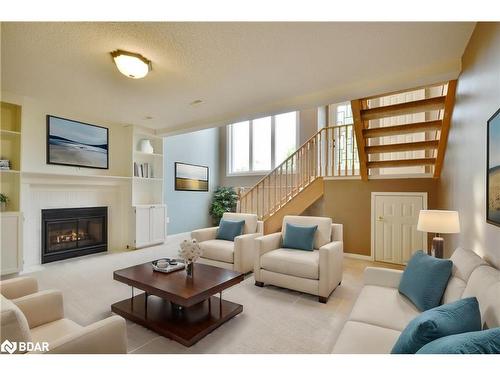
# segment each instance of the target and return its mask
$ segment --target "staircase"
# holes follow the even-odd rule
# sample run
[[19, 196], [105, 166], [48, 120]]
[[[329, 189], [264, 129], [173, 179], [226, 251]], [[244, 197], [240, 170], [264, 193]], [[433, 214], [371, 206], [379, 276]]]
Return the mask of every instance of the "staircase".
[[351, 101], [355, 131], [360, 163], [360, 175], [363, 180], [382, 174], [394, 174], [386, 169], [395, 168], [406, 168], [411, 174], [418, 173], [431, 175], [436, 178], [440, 178], [447, 142], [451, 116], [454, 104], [456, 87], [456, 80], [447, 83], [355, 100]]
[[277, 167], [246, 192], [240, 195], [238, 206], [238, 212], [257, 214], [260, 220], [264, 220], [264, 233], [270, 233], [279, 231], [284, 215], [299, 215], [324, 195], [324, 178], [360, 176], [363, 181], [380, 176], [399, 178], [407, 175], [439, 178], [442, 168], [455, 96], [456, 80], [446, 83], [364, 98], [351, 101], [354, 124], [350, 124], [324, 127], [320, 130]]

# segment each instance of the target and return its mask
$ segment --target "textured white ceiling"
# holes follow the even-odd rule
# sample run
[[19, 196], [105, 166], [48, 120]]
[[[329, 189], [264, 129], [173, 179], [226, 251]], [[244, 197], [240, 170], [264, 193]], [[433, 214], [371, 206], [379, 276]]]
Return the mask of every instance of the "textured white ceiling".
[[[159, 133], [171, 133], [222, 124], [257, 115], [303, 108], [455, 78], [460, 70], [460, 60], [475, 23], [1, 23], [1, 68], [2, 90], [33, 97], [55, 107], [78, 113], [91, 113], [93, 117], [112, 123], [137, 124], [157, 129]], [[140, 53], [152, 60], [153, 70], [146, 78], [139, 80], [128, 79], [117, 71], [108, 52], [116, 49], [122, 49]], [[189, 104], [199, 98], [204, 104], [194, 106]]]

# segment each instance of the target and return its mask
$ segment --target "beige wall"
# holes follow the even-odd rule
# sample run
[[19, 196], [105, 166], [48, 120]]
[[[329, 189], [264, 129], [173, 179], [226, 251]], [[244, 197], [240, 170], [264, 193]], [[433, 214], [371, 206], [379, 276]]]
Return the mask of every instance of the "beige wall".
[[[251, 187], [257, 183], [265, 175], [235, 176], [226, 176], [226, 158], [227, 160], [226, 151], [226, 127], [220, 127], [219, 146], [219, 174], [220, 172], [219, 181], [220, 185], [224, 186], [243, 187]], [[313, 108], [311, 109], [299, 111], [298, 147], [304, 143], [317, 132], [317, 108]]]
[[316, 204], [317, 212], [308, 211], [308, 214], [316, 214], [331, 217], [333, 221], [344, 225], [344, 251], [346, 252], [369, 256], [371, 251], [371, 192], [428, 192], [428, 209], [436, 208], [438, 181], [431, 178], [413, 178], [411, 179], [378, 179], [365, 182], [358, 180], [325, 180], [325, 194], [321, 204]]
[[486, 122], [500, 106], [500, 23], [478, 23], [464, 54], [462, 61], [463, 67], [458, 82], [456, 99], [448, 145], [439, 191], [439, 207], [460, 211], [461, 234], [446, 236], [446, 251], [448, 256], [455, 247], [460, 246], [472, 249], [500, 268], [500, 228], [486, 223]]

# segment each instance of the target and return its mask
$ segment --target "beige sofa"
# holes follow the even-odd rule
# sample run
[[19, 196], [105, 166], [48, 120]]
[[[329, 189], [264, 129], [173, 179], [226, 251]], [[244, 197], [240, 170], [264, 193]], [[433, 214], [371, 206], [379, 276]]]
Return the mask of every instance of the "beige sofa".
[[234, 241], [229, 241], [216, 239], [218, 227], [213, 227], [196, 230], [191, 233], [191, 237], [197, 240], [204, 253], [198, 262], [232, 270], [243, 273], [247, 273], [253, 270], [254, 258], [254, 240], [263, 235], [263, 222], [258, 220], [257, 215], [253, 214], [235, 213], [226, 212], [221, 219], [236, 221], [245, 220], [245, 222], [242, 235], [236, 237]]
[[64, 317], [63, 300], [61, 292], [54, 290], [38, 291], [37, 281], [33, 278], [27, 277], [14, 278], [0, 282], [1, 313], [0, 320], [0, 342], [7, 340], [16, 344], [15, 353], [22, 353], [26, 351], [20, 350], [21, 342], [39, 343], [40, 347], [34, 351], [42, 350], [41, 343], [48, 343], [48, 351], [40, 351], [44, 353], [67, 354], [113, 354], [126, 353], [127, 349], [126, 324], [124, 319], [118, 316], [113, 316], [84, 327]]
[[[341, 354], [374, 353], [389, 353], [400, 335], [409, 322], [420, 313], [413, 303], [398, 292], [398, 288], [402, 271], [370, 267], [366, 267], [364, 277], [364, 286], [356, 301], [350, 316], [344, 326], [333, 349], [333, 353]], [[500, 271], [494, 268], [473, 252], [459, 248], [452, 254], [453, 268], [452, 273], [443, 297], [443, 303], [449, 303], [464, 298], [474, 296], [478, 299], [483, 323], [488, 328], [500, 326]]]
[[[332, 218], [300, 216], [285, 216], [283, 220], [282, 231], [261, 237], [256, 240], [256, 250], [254, 270], [254, 275], [257, 287], [269, 284], [319, 296], [319, 302], [326, 303], [331, 293], [342, 282], [343, 244], [343, 226], [339, 224], [332, 224]], [[282, 248], [282, 241], [287, 223], [302, 226], [318, 226], [314, 240], [314, 251], [295, 250]]]

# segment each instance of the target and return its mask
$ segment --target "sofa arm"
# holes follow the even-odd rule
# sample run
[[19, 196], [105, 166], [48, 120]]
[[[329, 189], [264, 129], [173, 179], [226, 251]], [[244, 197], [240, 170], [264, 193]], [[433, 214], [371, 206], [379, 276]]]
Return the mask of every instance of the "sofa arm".
[[375, 267], [366, 267], [364, 273], [364, 285], [372, 285], [385, 287], [392, 288], [398, 288], [403, 271], [398, 270]]
[[254, 264], [255, 246], [255, 239], [261, 237], [261, 233], [252, 233], [235, 237], [234, 242], [234, 269], [240, 272], [245, 273], [250, 272], [253, 268]]
[[38, 292], [38, 288], [37, 279], [30, 277], [20, 277], [16, 278], [0, 281], [0, 292], [5, 298], [10, 299], [14, 299], [31, 294]]
[[216, 239], [217, 231], [219, 227], [209, 227], [211, 228], [206, 228], [195, 230], [191, 232], [191, 238], [194, 239], [199, 242]]
[[319, 296], [324, 297], [328, 297], [331, 293], [342, 281], [343, 269], [343, 241], [333, 241], [319, 248]]
[[126, 354], [127, 350], [127, 343], [126, 324], [125, 319], [119, 316], [112, 316], [85, 327], [80, 330], [49, 343], [49, 354]]
[[264, 222], [262, 221], [257, 221], [257, 224], [256, 233], [260, 234], [260, 236], [263, 236], [264, 234]]
[[280, 248], [282, 235], [281, 232], [279, 232], [257, 237], [255, 240], [256, 256], [259, 257], [272, 250]]
[[28, 322], [30, 329], [51, 322], [64, 318], [63, 299], [62, 292], [55, 290], [46, 290], [25, 296], [12, 300], [12, 302], [18, 306], [25, 316]]
[[333, 223], [331, 226], [332, 229], [331, 234], [331, 240], [334, 241], [343, 241], [343, 224]]

